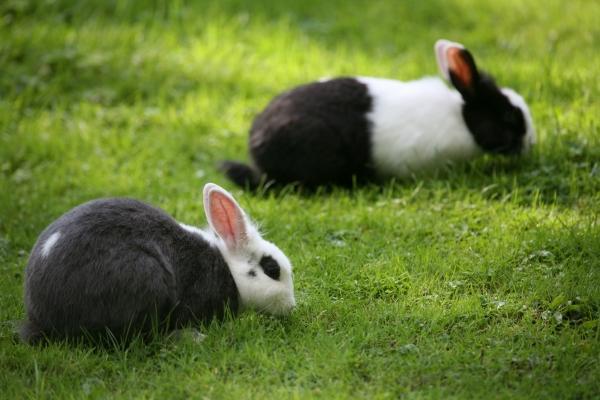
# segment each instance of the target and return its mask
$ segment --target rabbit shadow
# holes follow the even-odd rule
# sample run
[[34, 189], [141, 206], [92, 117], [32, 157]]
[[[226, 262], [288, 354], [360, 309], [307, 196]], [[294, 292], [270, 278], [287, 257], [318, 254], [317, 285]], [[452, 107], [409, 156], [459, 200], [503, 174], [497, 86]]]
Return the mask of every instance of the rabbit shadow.
[[348, 183], [333, 183], [317, 185], [309, 185], [298, 182], [282, 184], [262, 177], [259, 185], [255, 189], [245, 185], [243, 190], [261, 198], [272, 196], [282, 198], [291, 195], [307, 198], [342, 194], [351, 196], [359, 191], [380, 193], [394, 188], [398, 189], [413, 188], [423, 184], [460, 186], [472, 189], [483, 189], [500, 181], [521, 176], [536, 165], [533, 160], [517, 156], [492, 156], [486, 155], [482, 159], [459, 163], [448, 163], [437, 169], [413, 174], [404, 178], [392, 177], [378, 177], [374, 175], [359, 177], [354, 176]]

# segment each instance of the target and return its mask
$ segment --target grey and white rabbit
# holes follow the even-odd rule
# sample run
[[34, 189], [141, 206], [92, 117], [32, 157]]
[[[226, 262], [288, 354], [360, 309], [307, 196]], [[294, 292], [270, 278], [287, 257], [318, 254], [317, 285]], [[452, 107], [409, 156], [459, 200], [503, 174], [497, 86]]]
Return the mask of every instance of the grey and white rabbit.
[[287, 314], [295, 305], [291, 263], [281, 250], [263, 238], [230, 194], [219, 186], [209, 183], [204, 188], [204, 209], [211, 229], [203, 230], [179, 223], [160, 209], [134, 199], [116, 198], [94, 200], [76, 207], [59, 218], [44, 230], [33, 247], [26, 269], [24, 294], [27, 318], [21, 329], [21, 337], [25, 342], [34, 343], [44, 338], [75, 338], [87, 335], [105, 334], [108, 329], [116, 336], [124, 336], [131, 332], [148, 333], [157, 326], [171, 331], [187, 324], [222, 317], [227, 307], [235, 313], [240, 307], [249, 307], [272, 314]]
[[232, 181], [243, 187], [256, 188], [262, 180], [280, 183], [299, 183], [309, 187], [327, 184], [351, 184], [355, 178], [360, 181], [389, 176], [406, 177], [413, 173], [434, 168], [449, 162], [470, 159], [484, 152], [492, 153], [513, 154], [526, 152], [536, 140], [530, 111], [524, 99], [512, 89], [498, 87], [491, 76], [478, 70], [471, 54], [463, 45], [442, 39], [437, 41], [434, 47], [438, 65], [442, 74], [454, 88], [449, 88], [441, 78], [429, 77], [409, 82], [369, 77], [350, 77], [327, 79], [299, 86], [279, 95], [255, 118], [250, 132], [249, 149], [252, 166], [232, 161], [223, 162], [221, 168]]

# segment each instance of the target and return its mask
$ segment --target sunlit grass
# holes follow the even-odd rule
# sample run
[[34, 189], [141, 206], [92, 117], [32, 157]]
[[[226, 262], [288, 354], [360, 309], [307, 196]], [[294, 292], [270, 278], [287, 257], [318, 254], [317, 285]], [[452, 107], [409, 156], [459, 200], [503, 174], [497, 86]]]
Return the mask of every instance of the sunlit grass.
[[[74, 2], [65, 1], [10, 1], [0, 4], [0, 393], [7, 398], [132, 397], [155, 398], [311, 398], [395, 398], [403, 396], [421, 398], [592, 398], [599, 395], [600, 319], [600, 79], [600, 6], [584, 1], [334, 1], [273, 2], [269, 1], [171, 2], [164, 1]], [[91, 198], [116, 195], [136, 197], [160, 206], [185, 223], [204, 224], [200, 190], [207, 180], [229, 187], [271, 240], [285, 250], [294, 263], [298, 308], [289, 318], [278, 319], [249, 312], [234, 319], [204, 327], [205, 342], [163, 340], [112, 350], [60, 344], [35, 349], [13, 341], [14, 321], [23, 318], [22, 284], [27, 255], [40, 231], [69, 208]], [[254, 115], [275, 95], [288, 87], [324, 76], [356, 74], [408, 79], [437, 73], [431, 46], [439, 37], [463, 42], [472, 50], [480, 66], [527, 97], [535, 118], [539, 141], [532, 154], [518, 160], [489, 157], [404, 181], [314, 194], [282, 193], [256, 197], [233, 188], [214, 168], [220, 159], [246, 159], [247, 132]]]

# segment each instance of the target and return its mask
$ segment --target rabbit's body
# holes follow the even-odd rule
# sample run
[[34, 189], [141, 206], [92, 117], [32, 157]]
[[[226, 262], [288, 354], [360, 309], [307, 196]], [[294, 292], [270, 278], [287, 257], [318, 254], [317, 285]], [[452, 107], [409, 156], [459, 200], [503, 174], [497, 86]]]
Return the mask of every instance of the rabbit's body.
[[[72, 209], [49, 226], [40, 236], [32, 251], [26, 270], [25, 303], [28, 318], [20, 333], [26, 342], [35, 342], [44, 337], [74, 337], [106, 333], [107, 328], [118, 337], [137, 332], [147, 333], [156, 328], [171, 330], [187, 324], [223, 317], [227, 306], [233, 313], [249, 299], [243, 290], [254, 281], [245, 282], [244, 277], [251, 269], [257, 278], [262, 278], [255, 267], [247, 265], [231, 265], [231, 259], [247, 258], [252, 251], [231, 255], [217, 235], [179, 223], [160, 209], [133, 199], [115, 198], [91, 201]], [[279, 260], [288, 281], [275, 288], [282, 290], [282, 311], [293, 305], [290, 267], [282, 264], [289, 263], [280, 251], [274, 257]], [[266, 242], [259, 245], [270, 255], [273, 245]], [[262, 285], [260, 289], [268, 289], [270, 285]]]
[[[67, 336], [77, 336], [83, 326], [89, 333], [104, 332], [106, 328], [119, 335], [129, 328], [142, 327], [146, 330], [152, 329], [152, 323], [167, 321], [173, 326], [185, 324], [195, 318], [208, 318], [222, 315], [226, 302], [234, 312], [238, 306], [238, 295], [234, 281], [221, 254], [200, 236], [185, 229], [163, 211], [136, 200], [116, 198], [91, 201], [75, 208], [50, 225], [42, 234], [33, 249], [27, 269], [27, 293], [25, 301], [29, 317], [26, 338], [39, 331], [51, 335], [56, 329]], [[50, 245], [46, 245], [51, 237], [58, 238]]]
[[366, 84], [373, 99], [373, 109], [368, 115], [370, 126], [370, 140], [373, 162], [378, 175], [404, 177], [414, 173], [437, 167], [447, 162], [467, 160], [481, 152], [465, 124], [461, 114], [462, 100], [459, 93], [449, 88], [441, 79], [434, 77], [424, 78], [420, 80], [405, 82], [388, 79], [362, 77], [357, 80]]
[[360, 179], [372, 175], [370, 148], [369, 122], [366, 116], [372, 106], [372, 99], [368, 92], [367, 86], [352, 78], [341, 78], [333, 80], [313, 83], [301, 86], [279, 96], [255, 119], [250, 135], [250, 151], [257, 165], [269, 178], [279, 182], [302, 182], [309, 185], [316, 185], [324, 181], [341, 184], [349, 184], [353, 174]]
[[470, 54], [461, 45], [441, 40], [435, 46], [441, 71], [455, 88], [448, 88], [441, 79], [431, 77], [407, 82], [373, 77], [351, 77], [328, 79], [300, 86], [277, 96], [256, 118], [250, 131], [249, 148], [252, 166], [230, 161], [223, 163], [222, 168], [229, 178], [239, 185], [255, 188], [264, 180], [279, 183], [299, 183], [306, 186], [316, 186], [324, 184], [343, 184], [389, 176], [404, 177], [451, 162], [467, 160], [483, 152], [502, 153], [518, 153], [527, 151], [534, 140], [534, 131], [528, 108], [523, 98], [510, 89], [498, 88], [489, 75], [478, 71]]

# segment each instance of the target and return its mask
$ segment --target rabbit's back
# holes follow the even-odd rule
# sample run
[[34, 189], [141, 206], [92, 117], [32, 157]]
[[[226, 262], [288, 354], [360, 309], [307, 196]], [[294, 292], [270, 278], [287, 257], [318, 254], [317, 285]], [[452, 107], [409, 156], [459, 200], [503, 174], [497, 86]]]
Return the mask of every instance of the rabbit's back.
[[170, 216], [158, 209], [136, 200], [128, 199], [103, 199], [89, 202], [75, 208], [58, 219], [43, 232], [34, 247], [26, 270], [25, 301], [29, 320], [23, 331], [24, 338], [42, 333], [49, 336], [55, 333], [66, 336], [79, 334], [82, 328], [91, 333], [108, 328], [117, 333], [129, 327], [151, 327], [153, 316], [162, 316], [172, 310], [177, 300], [177, 278], [174, 264], [173, 243], [186, 234]]
[[299, 181], [309, 185], [323, 182], [350, 183], [352, 174], [360, 177], [370, 174], [370, 146], [368, 113], [372, 106], [372, 99], [365, 85], [353, 78], [338, 78], [306, 84], [295, 88], [276, 97], [254, 121], [250, 134], [250, 151], [257, 166], [271, 178], [283, 182]]
[[456, 161], [469, 159], [480, 152], [462, 117], [463, 100], [457, 92], [448, 88], [441, 79], [434, 77], [405, 82], [395, 80], [360, 76], [359, 81], [367, 85], [373, 98], [373, 110], [368, 116], [371, 128], [371, 148], [374, 165], [380, 175], [403, 177], [442, 165], [450, 160]]

